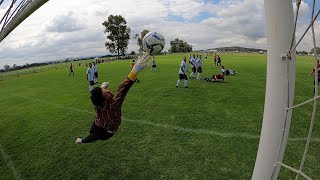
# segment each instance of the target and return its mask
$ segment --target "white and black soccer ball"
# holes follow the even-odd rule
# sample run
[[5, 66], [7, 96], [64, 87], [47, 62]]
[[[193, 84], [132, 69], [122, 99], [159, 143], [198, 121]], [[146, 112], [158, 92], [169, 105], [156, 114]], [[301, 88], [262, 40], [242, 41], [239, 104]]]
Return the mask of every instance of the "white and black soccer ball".
[[160, 52], [164, 49], [165, 44], [165, 40], [162, 34], [155, 32], [148, 32], [144, 37], [142, 42], [143, 50], [143, 51], [147, 52], [152, 55]]

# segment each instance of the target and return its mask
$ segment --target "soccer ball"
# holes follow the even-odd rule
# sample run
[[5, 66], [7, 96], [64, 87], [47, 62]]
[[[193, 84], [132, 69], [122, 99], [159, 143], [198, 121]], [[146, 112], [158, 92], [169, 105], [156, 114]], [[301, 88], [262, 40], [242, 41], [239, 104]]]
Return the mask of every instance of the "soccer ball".
[[165, 44], [165, 40], [163, 36], [159, 33], [155, 32], [148, 32], [144, 37], [142, 42], [143, 50], [144, 51], [152, 55], [160, 52], [164, 49]]

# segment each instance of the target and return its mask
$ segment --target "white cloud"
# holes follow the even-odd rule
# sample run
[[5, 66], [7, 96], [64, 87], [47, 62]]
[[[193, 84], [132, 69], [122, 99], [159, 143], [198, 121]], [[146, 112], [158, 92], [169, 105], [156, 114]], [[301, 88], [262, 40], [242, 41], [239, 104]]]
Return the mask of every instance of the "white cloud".
[[[221, 0], [215, 3], [202, 0], [139, 0], [135, 1], [129, 0], [89, 0], [66, 1], [64, 0], [51, 0], [34, 13], [11, 33], [0, 45], [0, 69], [5, 64], [11, 65], [14, 63], [21, 65], [26, 63], [44, 61], [89, 55], [104, 54], [108, 53], [104, 45], [105, 39], [104, 28], [101, 23], [111, 14], [117, 14], [125, 17], [127, 24], [132, 30], [131, 37], [145, 29], [162, 33], [165, 37], [166, 41], [166, 49], [169, 49], [169, 42], [175, 38], [181, 39], [194, 46], [194, 49], [202, 49], [226, 46], [242, 46], [262, 48], [266, 48], [265, 23], [263, 0]], [[307, 17], [310, 13], [310, 8], [307, 3], [303, 2], [300, 9], [300, 16]], [[138, 48], [134, 39], [130, 39], [128, 51], [137, 50]], [[301, 48], [311, 49], [311, 36], [308, 36]], [[299, 21], [300, 25], [298, 27], [297, 34], [301, 34], [307, 22]], [[183, 22], [175, 21], [172, 16], [185, 20]], [[211, 16], [207, 18], [200, 18], [205, 14]], [[4, 12], [3, 7], [0, 7], [0, 14]], [[318, 33], [320, 28], [318, 23], [316, 27]]]
[[201, 12], [205, 10], [205, 3], [201, 0], [171, 0], [170, 2], [169, 0], [168, 7], [169, 9], [173, 15], [181, 17], [186, 19], [190, 19], [196, 16]]
[[78, 31], [84, 28], [84, 25], [81, 23], [83, 23], [79, 17], [77, 17], [73, 11], [70, 11], [66, 13], [55, 17], [45, 25], [45, 31], [50, 32], [59, 32], [57, 33], [71, 32]]

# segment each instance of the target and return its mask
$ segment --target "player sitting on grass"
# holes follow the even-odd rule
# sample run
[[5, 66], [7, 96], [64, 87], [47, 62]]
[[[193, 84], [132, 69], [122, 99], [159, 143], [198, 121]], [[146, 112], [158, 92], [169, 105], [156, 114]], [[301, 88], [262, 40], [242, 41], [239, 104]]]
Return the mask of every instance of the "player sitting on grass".
[[210, 78], [205, 78], [204, 80], [208, 82], [219, 82], [220, 80], [220, 82], [224, 81], [224, 74], [215, 74]]
[[122, 82], [118, 88], [118, 93], [115, 95], [110, 91], [106, 88], [97, 87], [92, 90], [91, 100], [95, 108], [96, 115], [89, 132], [90, 134], [86, 138], [80, 139], [82, 138], [77, 138], [75, 142], [78, 144], [85, 143], [89, 143], [93, 142], [97, 140], [106, 140], [110, 138], [114, 135], [118, 129], [121, 123], [121, 108], [128, 91], [134, 83], [137, 77], [137, 74], [141, 71], [146, 67], [148, 58], [149, 58], [149, 54], [145, 53], [142, 57], [139, 58], [136, 64], [135, 64], [127, 78]]
[[225, 69], [223, 65], [221, 68], [221, 71], [224, 76], [225, 75], [234, 75], [235, 73], [235, 71], [231, 69]]

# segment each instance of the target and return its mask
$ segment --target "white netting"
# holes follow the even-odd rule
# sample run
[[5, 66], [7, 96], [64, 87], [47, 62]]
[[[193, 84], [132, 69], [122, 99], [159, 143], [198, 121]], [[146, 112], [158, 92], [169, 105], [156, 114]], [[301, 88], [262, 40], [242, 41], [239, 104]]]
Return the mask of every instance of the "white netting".
[[15, 15], [19, 14], [19, 12], [31, 1], [29, 0], [10, 0], [8, 1], [0, 0], [0, 5], [1, 9], [3, 9], [6, 11], [0, 11], [0, 25], [1, 29], [0, 33], [1, 33], [13, 18]]
[[[312, 179], [308, 176], [302, 172], [307, 155], [311, 140], [312, 133], [315, 121], [315, 117], [317, 109], [317, 102], [320, 97], [318, 94], [318, 72], [319, 66], [317, 50], [316, 45], [316, 41], [314, 27], [314, 23], [319, 15], [320, 13], [320, 9], [315, 15], [315, 0], [313, 2], [311, 20], [309, 25], [304, 32], [296, 44], [294, 46], [297, 23], [301, 1], [302, 0], [296, 0], [296, 6], [297, 6], [296, 10], [294, 26], [294, 32], [292, 38], [290, 49], [282, 58], [283, 60], [290, 61], [291, 59], [291, 53], [295, 51], [297, 46], [298, 46], [311, 27], [313, 41], [314, 53], [315, 62], [314, 65], [314, 97], [306, 101], [290, 107], [288, 101], [286, 112], [286, 120], [283, 129], [283, 133], [282, 138], [281, 145], [278, 151], [280, 156], [280, 151], [282, 151], [282, 143], [284, 140], [284, 135], [286, 130], [287, 120], [287, 114], [295, 108], [300, 107], [313, 101], [313, 108], [310, 125], [306, 144], [304, 150], [299, 169], [295, 169], [287, 165], [280, 162], [280, 158], [278, 155], [278, 159], [275, 164], [271, 180], [273, 178], [276, 172], [277, 166], [281, 166], [292, 171], [296, 173], [296, 180], [301, 176], [307, 179]], [[289, 66], [287, 66], [287, 80], [288, 78]], [[288, 87], [290, 87], [289, 84], [289, 79], [288, 82]], [[289, 88], [288, 91], [289, 93]]]
[[40, 7], [48, 1], [49, 0], [11, 0], [3, 1], [5, 0], [0, 0], [0, 30], [0, 42], [11, 32], [21, 23], [30, 15]]

